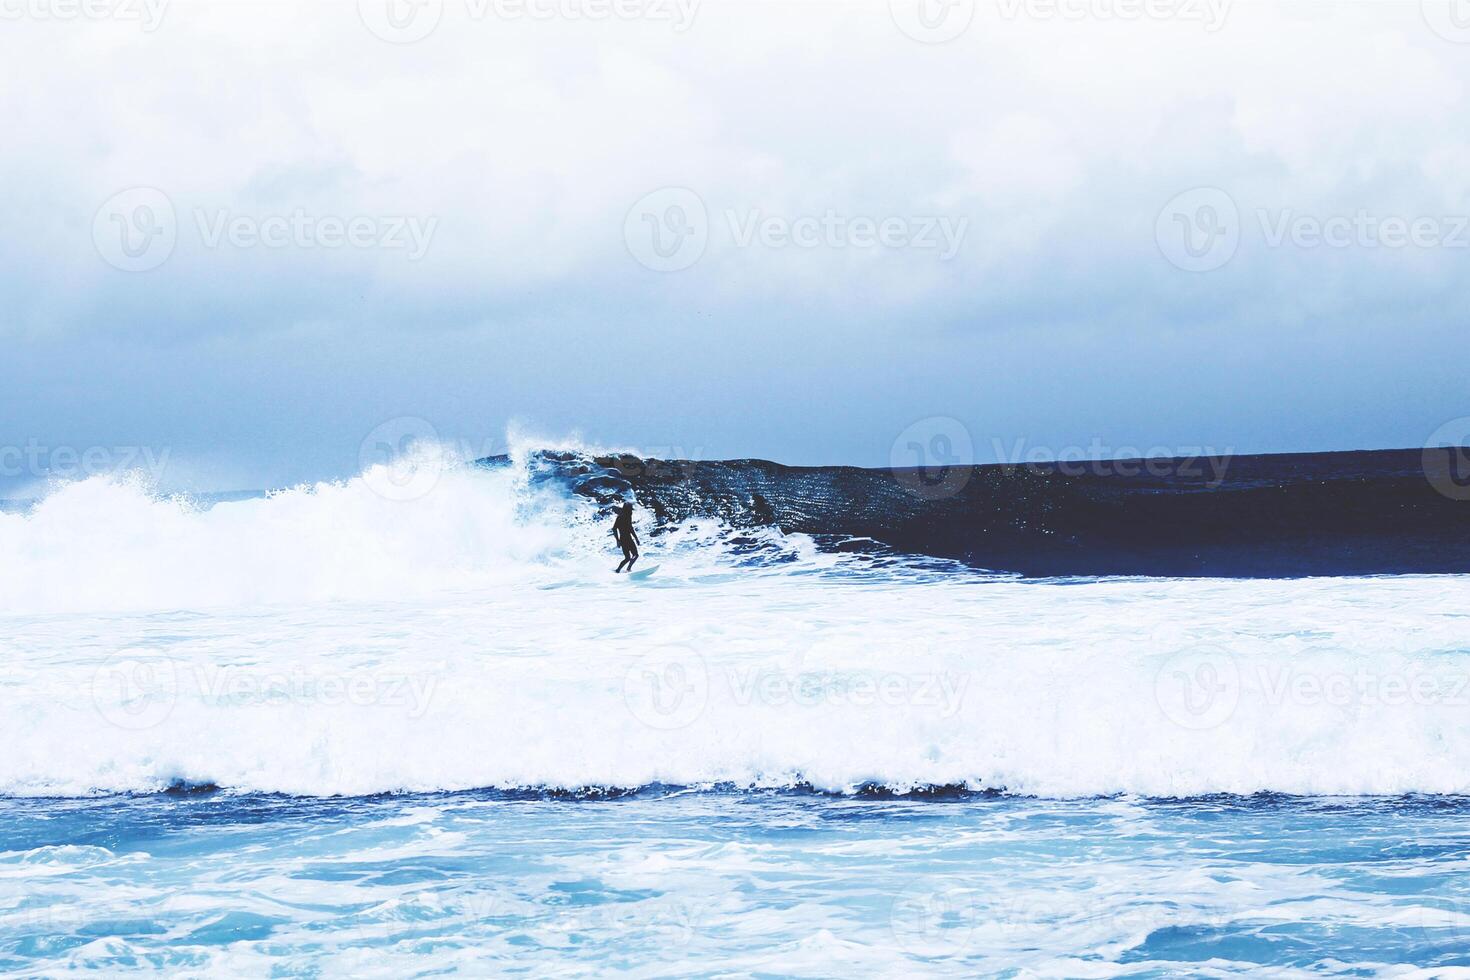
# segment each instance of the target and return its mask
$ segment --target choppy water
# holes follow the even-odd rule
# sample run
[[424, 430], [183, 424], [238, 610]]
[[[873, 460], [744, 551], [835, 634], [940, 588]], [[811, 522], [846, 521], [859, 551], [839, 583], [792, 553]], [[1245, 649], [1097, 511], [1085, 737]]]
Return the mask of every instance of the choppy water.
[[409, 976], [458, 970], [467, 974], [829, 976], [837, 973], [1084, 976], [1239, 975], [1447, 975], [1470, 968], [1470, 825], [1464, 800], [1195, 800], [865, 799], [776, 792], [674, 792], [652, 788], [629, 798], [595, 801], [513, 797], [489, 792], [343, 800], [304, 800], [260, 795], [5, 802], [0, 967], [20, 972], [159, 970], [258, 976]]
[[1470, 967], [1470, 808], [1470, 578], [1456, 575], [1373, 578], [1022, 580], [886, 551], [689, 518], [646, 535], [652, 579], [619, 579], [595, 507], [523, 466], [443, 471], [411, 500], [374, 478], [203, 507], [100, 478], [60, 489], [36, 507], [0, 514], [0, 746], [0, 968], [44, 976], [75, 968], [245, 975], [591, 974], [828, 975], [838, 972], [1102, 976], [1200, 973], [1445, 975]]

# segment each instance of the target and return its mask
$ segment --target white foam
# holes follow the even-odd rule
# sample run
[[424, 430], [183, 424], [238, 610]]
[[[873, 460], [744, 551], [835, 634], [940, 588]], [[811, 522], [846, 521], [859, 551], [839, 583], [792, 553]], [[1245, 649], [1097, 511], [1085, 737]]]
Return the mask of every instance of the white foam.
[[840, 792], [871, 782], [892, 786], [961, 785], [1043, 795], [1244, 793], [1375, 794], [1470, 792], [1470, 651], [1457, 610], [1470, 602], [1470, 578], [1428, 577], [1371, 580], [1115, 582], [1067, 586], [1011, 582], [845, 584], [820, 577], [767, 574], [702, 585], [675, 577], [662, 588], [637, 587], [606, 574], [569, 587], [550, 590], [525, 581], [398, 602], [319, 603], [209, 614], [9, 619], [0, 650], [8, 708], [0, 718], [0, 793], [46, 795], [159, 789], [175, 781], [311, 795], [488, 787], [735, 783], [766, 786], [805, 783]]
[[482, 587], [516, 577], [523, 567], [546, 563], [577, 540], [561, 510], [569, 505], [554, 494], [530, 492], [517, 469], [484, 470], [437, 457], [412, 459], [400, 473], [379, 465], [353, 479], [285, 490], [266, 497], [202, 507], [183, 497], [161, 497], [137, 480], [105, 475], [61, 486], [24, 514], [0, 514], [0, 612], [61, 612], [145, 609], [187, 609], [283, 602], [317, 602], [348, 598], [397, 598], [452, 588]]
[[[291, 488], [264, 497], [202, 506], [186, 496], [159, 495], [142, 479], [128, 474], [99, 476], [60, 485], [26, 512], [0, 514], [0, 612], [18, 614], [195, 609], [372, 599], [392, 600], [453, 590], [492, 590], [514, 583], [597, 579], [618, 560], [607, 522], [596, 523], [596, 509], [554, 480], [532, 480], [531, 442], [513, 441], [511, 465], [483, 469], [439, 446], [419, 446], [393, 463], [375, 465], [353, 479]], [[670, 568], [690, 573], [722, 567], [722, 528], [698, 524], [666, 536], [663, 551], [678, 558]], [[814, 567], [832, 564], [799, 535], [779, 542]], [[564, 439], [555, 448], [578, 452], [586, 447]], [[647, 536], [648, 516], [636, 516]]]

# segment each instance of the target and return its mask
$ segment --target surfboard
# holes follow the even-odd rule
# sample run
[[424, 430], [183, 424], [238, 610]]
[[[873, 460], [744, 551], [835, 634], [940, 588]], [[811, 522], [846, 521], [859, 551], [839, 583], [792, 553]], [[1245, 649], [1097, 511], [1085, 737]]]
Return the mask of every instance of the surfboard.
[[629, 579], [640, 580], [645, 579], [652, 575], [660, 566], [656, 564], [649, 567], [635, 570], [628, 575]]

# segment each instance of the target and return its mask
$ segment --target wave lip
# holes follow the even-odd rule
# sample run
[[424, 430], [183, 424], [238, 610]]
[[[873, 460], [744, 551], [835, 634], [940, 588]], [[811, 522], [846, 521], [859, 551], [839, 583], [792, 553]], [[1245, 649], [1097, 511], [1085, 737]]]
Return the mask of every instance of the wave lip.
[[715, 517], [734, 527], [771, 526], [816, 537], [870, 539], [901, 553], [959, 560], [974, 567], [1039, 577], [1120, 575], [1230, 577], [1460, 573], [1470, 571], [1470, 506], [1443, 491], [1424, 451], [1410, 450], [947, 467], [923, 470], [785, 466], [765, 461], [667, 461], [614, 453], [592, 460], [665, 524]]

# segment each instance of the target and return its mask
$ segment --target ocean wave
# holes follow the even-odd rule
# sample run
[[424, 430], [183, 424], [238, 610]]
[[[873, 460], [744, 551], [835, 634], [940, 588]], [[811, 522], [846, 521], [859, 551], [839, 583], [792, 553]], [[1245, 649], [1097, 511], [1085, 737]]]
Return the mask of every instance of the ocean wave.
[[[197, 786], [309, 796], [466, 790], [610, 791], [656, 785], [906, 792], [937, 788], [1041, 795], [1470, 794], [1470, 650], [1458, 610], [1470, 602], [1470, 576], [1034, 580], [985, 571], [863, 521], [894, 512], [905, 485], [887, 471], [789, 469], [762, 462], [674, 465], [590, 449], [525, 447], [504, 459], [474, 462], [428, 448], [350, 479], [207, 506], [113, 477], [67, 484], [24, 512], [0, 514], [0, 685], [7, 697], [0, 723], [0, 795], [91, 795]], [[619, 500], [637, 499], [651, 579], [616, 576], [606, 516]], [[949, 498], [909, 505], [909, 516], [961, 505]], [[1252, 493], [1280, 488], [1258, 474]]]
[[[0, 613], [50, 613], [203, 608], [363, 599], [394, 599], [457, 589], [492, 589], [527, 580], [582, 580], [601, 575], [612, 551], [605, 521], [608, 509], [586, 495], [598, 475], [567, 454], [528, 450], [512, 464], [479, 467], [436, 446], [422, 446], [394, 463], [377, 465], [350, 479], [307, 485], [210, 505], [184, 495], [161, 494], [130, 474], [101, 476], [59, 485], [48, 496], [19, 512], [0, 513]], [[738, 567], [754, 559], [823, 561], [805, 536], [778, 533], [733, 534], [717, 520], [697, 520], [659, 530], [688, 567]]]
[[706, 462], [649, 459], [627, 454], [596, 455], [604, 489], [628, 492], [667, 525], [712, 516], [734, 527], [774, 527], [819, 538], [874, 540], [899, 553], [959, 561], [973, 567], [1038, 577], [1119, 576], [1279, 577], [1470, 572], [1470, 496], [1451, 450], [1101, 460], [913, 469], [793, 467], [757, 460]]
[[1371, 453], [1286, 457], [1245, 457], [1104, 473], [1048, 465], [966, 468], [960, 473], [787, 466], [755, 460], [716, 462], [667, 461], [585, 447], [522, 443], [509, 456], [473, 461], [431, 444], [350, 478], [210, 504], [157, 492], [126, 473], [63, 484], [29, 508], [0, 513], [0, 613], [196, 608], [424, 595], [448, 589], [488, 589], [523, 580], [585, 581], [601, 574], [611, 547], [606, 524], [615, 501], [637, 501], [641, 528], [685, 573], [764, 569], [914, 575], [984, 573], [1052, 578], [1123, 575], [1236, 577], [1470, 572], [1470, 507], [1431, 486], [1418, 453]]

